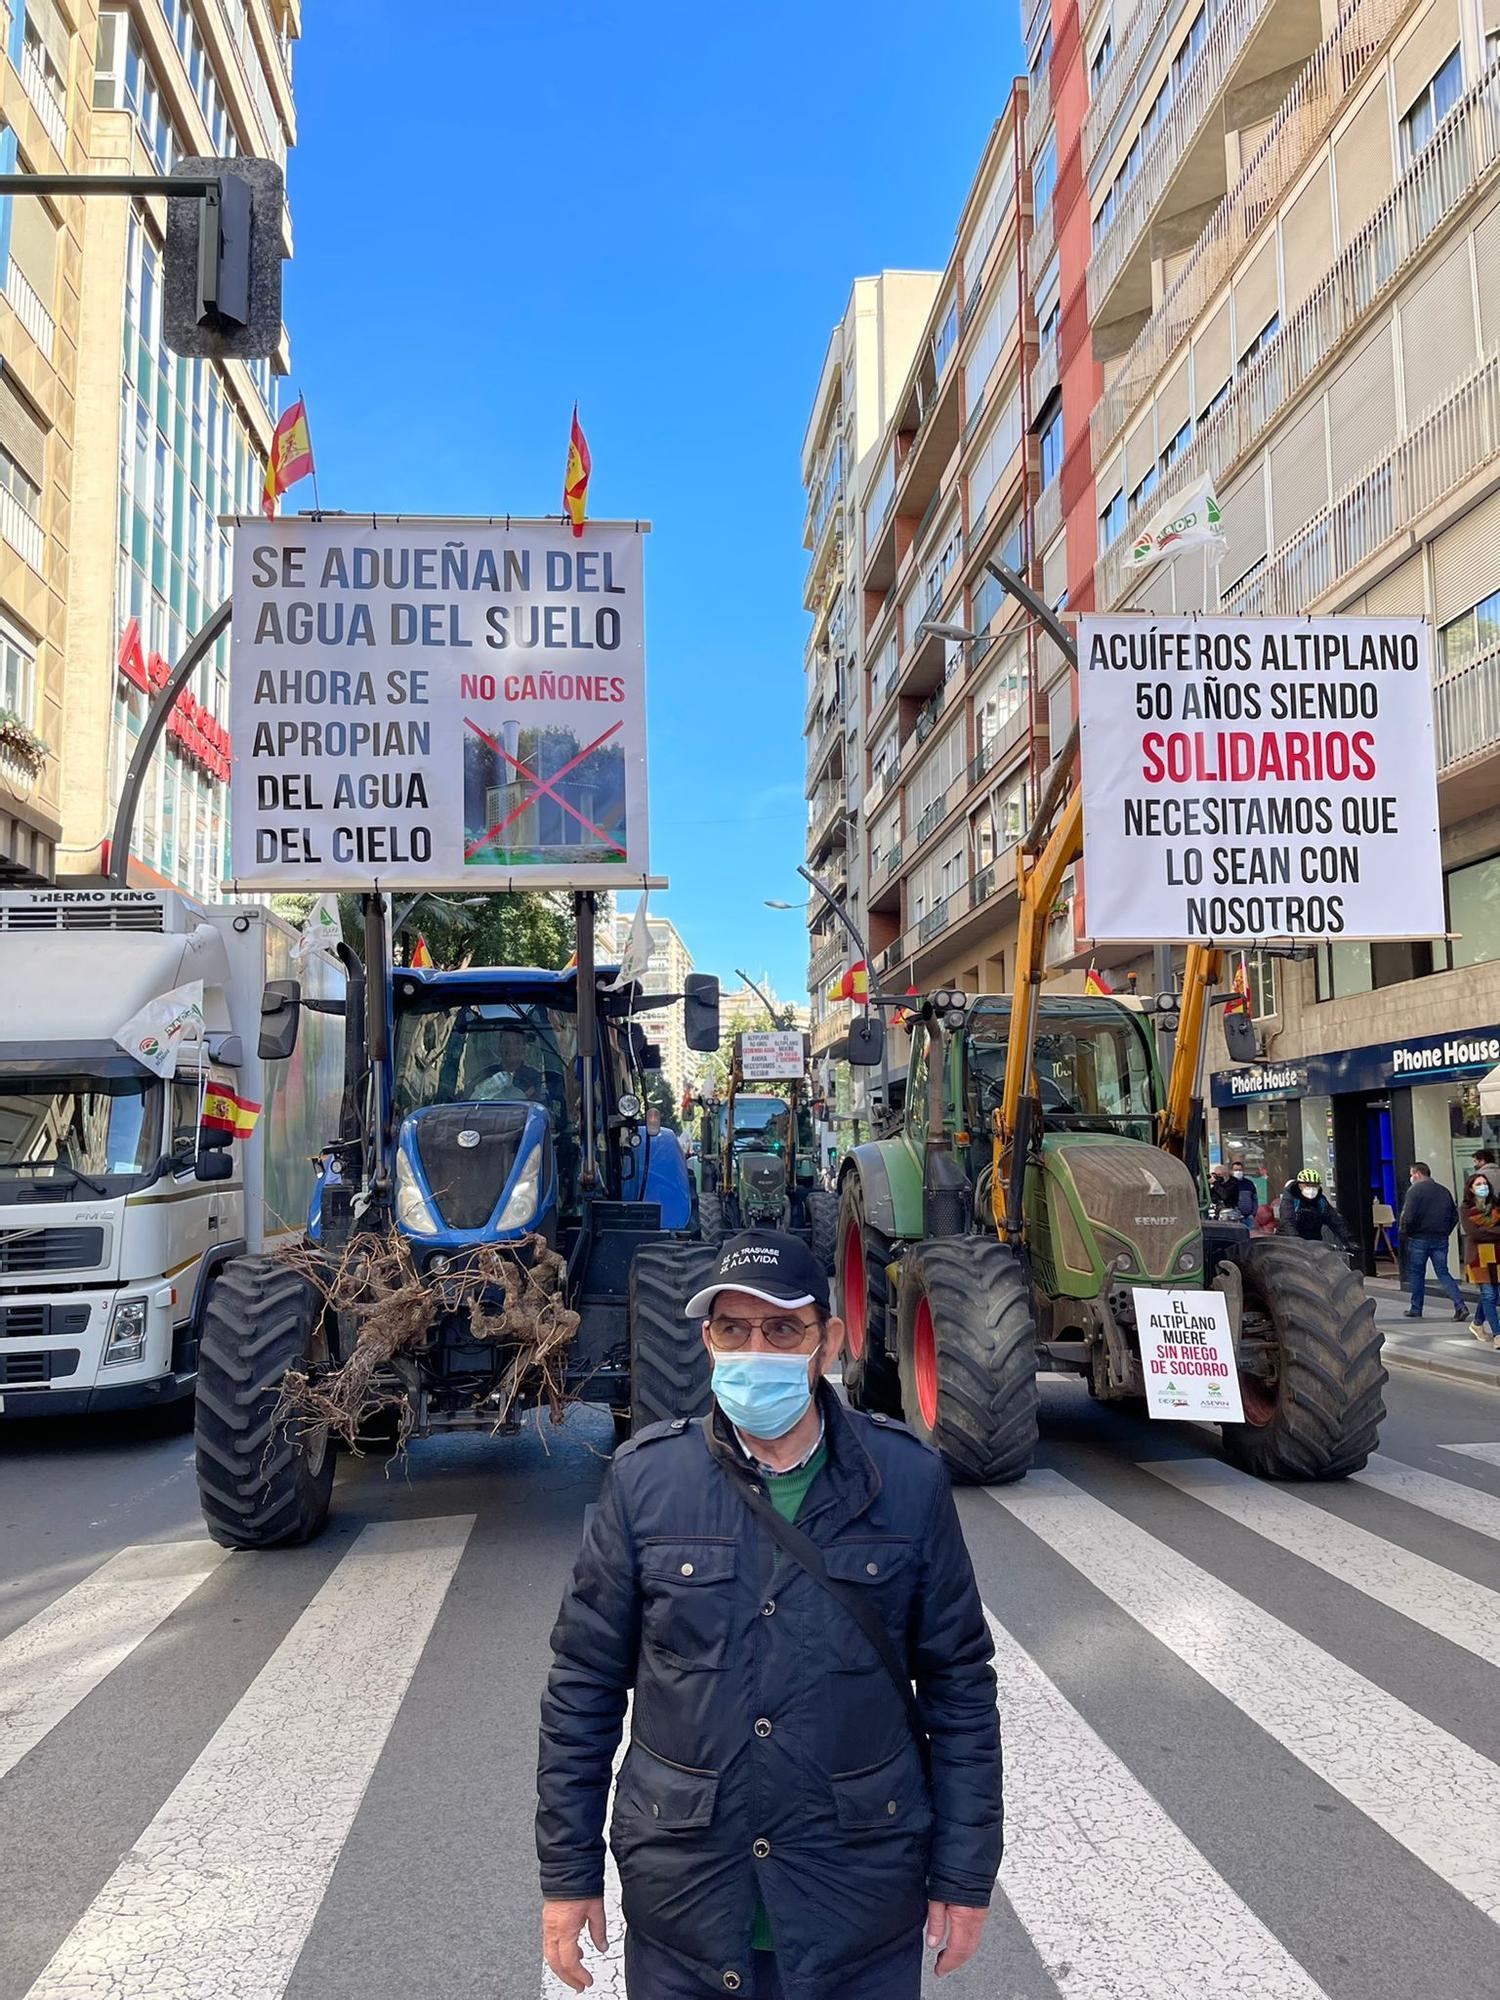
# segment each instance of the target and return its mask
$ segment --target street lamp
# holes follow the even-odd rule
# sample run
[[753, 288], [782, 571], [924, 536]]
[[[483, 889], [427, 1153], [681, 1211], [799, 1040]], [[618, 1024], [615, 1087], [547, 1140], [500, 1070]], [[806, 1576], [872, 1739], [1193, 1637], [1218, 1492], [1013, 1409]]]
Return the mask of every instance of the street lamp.
[[743, 968], [735, 968], [736, 976], [742, 980], [745, 986], [759, 998], [765, 1006], [773, 1028], [779, 1031], [789, 1030], [793, 1024], [793, 1013], [788, 1008], [785, 1020], [779, 1019], [773, 1003], [762, 987], [755, 982]]
[[935, 636], [945, 640], [967, 643], [976, 641], [981, 635], [967, 627], [957, 624], [923, 620], [916, 629], [913, 642], [920, 642], [924, 637]]

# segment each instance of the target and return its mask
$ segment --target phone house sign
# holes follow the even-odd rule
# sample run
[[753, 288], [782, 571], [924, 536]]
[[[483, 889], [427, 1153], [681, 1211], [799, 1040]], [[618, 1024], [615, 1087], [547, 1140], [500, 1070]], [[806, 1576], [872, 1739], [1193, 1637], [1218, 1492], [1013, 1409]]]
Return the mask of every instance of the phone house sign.
[[1341, 1094], [1481, 1076], [1500, 1064], [1500, 1026], [1487, 1026], [1334, 1052], [1288, 1063], [1247, 1066], [1213, 1073], [1210, 1087], [1213, 1106], [1221, 1108], [1242, 1102]]

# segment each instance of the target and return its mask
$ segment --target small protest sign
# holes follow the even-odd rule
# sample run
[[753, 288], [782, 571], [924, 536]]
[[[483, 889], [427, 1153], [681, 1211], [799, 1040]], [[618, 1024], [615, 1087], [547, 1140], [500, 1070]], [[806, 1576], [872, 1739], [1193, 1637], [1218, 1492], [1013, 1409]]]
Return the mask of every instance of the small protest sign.
[[1244, 1418], [1226, 1296], [1218, 1291], [1178, 1292], [1141, 1288], [1134, 1292], [1139, 1338], [1149, 1415], [1153, 1418], [1240, 1423]]

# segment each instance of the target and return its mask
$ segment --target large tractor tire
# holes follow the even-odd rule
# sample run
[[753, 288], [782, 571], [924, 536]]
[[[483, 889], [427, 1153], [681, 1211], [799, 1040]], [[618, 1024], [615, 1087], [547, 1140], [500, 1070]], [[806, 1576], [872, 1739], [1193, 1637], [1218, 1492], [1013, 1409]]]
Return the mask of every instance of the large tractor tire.
[[723, 1242], [730, 1232], [726, 1221], [723, 1198], [717, 1192], [705, 1192], [699, 1194], [698, 1203], [700, 1232], [705, 1242], [717, 1245]]
[[628, 1288], [628, 1325], [631, 1367], [631, 1422], [633, 1431], [665, 1419], [702, 1417], [710, 1408], [710, 1360], [702, 1339], [700, 1323], [685, 1317], [684, 1303], [712, 1277], [718, 1258], [717, 1245], [664, 1240], [642, 1244], [632, 1260]]
[[838, 1237], [839, 1203], [837, 1197], [825, 1190], [813, 1190], [806, 1196], [806, 1209], [809, 1225], [811, 1253], [823, 1271], [831, 1276], [835, 1270]]
[[900, 1383], [894, 1361], [887, 1351], [886, 1330], [890, 1287], [887, 1271], [891, 1258], [891, 1240], [868, 1224], [859, 1176], [851, 1172], [844, 1182], [838, 1206], [834, 1268], [836, 1308], [844, 1323], [842, 1358], [843, 1383], [848, 1400], [855, 1408], [899, 1416], [901, 1407]]
[[1242, 1369], [1239, 1383], [1247, 1422], [1221, 1427], [1225, 1455], [1243, 1470], [1268, 1479], [1339, 1480], [1362, 1468], [1376, 1445], [1384, 1413], [1383, 1388], [1387, 1378], [1381, 1359], [1383, 1336], [1362, 1282], [1339, 1253], [1322, 1245], [1274, 1238], [1253, 1240], [1235, 1254], [1243, 1282], [1245, 1333], [1268, 1324], [1274, 1340], [1271, 1378]]
[[987, 1237], [965, 1236], [927, 1240], [910, 1249], [901, 1265], [898, 1314], [900, 1376], [904, 1418], [915, 1432], [940, 1452], [955, 1481], [1002, 1485], [1022, 1478], [1030, 1466], [1038, 1435], [1037, 1345], [1032, 1292], [1022, 1262], [1010, 1247]]
[[195, 1452], [200, 1501], [209, 1534], [221, 1547], [257, 1549], [304, 1543], [318, 1534], [327, 1518], [334, 1476], [335, 1446], [326, 1429], [276, 1420], [282, 1385], [288, 1370], [306, 1363], [312, 1352], [317, 1310], [312, 1287], [278, 1258], [250, 1255], [231, 1261], [216, 1275], [204, 1312], [196, 1399]]

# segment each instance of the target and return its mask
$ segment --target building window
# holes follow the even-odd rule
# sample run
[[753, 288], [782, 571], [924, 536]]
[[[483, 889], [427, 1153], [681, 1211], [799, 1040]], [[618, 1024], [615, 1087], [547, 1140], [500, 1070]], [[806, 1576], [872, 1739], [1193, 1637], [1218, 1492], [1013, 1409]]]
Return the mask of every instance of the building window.
[[0, 487], [11, 495], [31, 519], [36, 520], [40, 511], [41, 490], [8, 453], [0, 448]]
[[1445, 676], [1459, 671], [1500, 644], [1500, 591], [1496, 591], [1457, 618], [1440, 628], [1439, 637], [1440, 665]]
[[1263, 1020], [1278, 1014], [1276, 961], [1257, 954], [1247, 959], [1246, 966], [1250, 990], [1252, 1019]]
[[1200, 412], [1197, 421], [1198, 426], [1205, 424], [1225, 403], [1229, 395], [1231, 386], [1230, 382], [1225, 382], [1221, 388], [1214, 394]]
[[1060, 324], [1060, 303], [1054, 301], [1040, 322], [1039, 331], [1039, 348], [1044, 350], [1058, 339]]
[[1130, 494], [1130, 506], [1132, 510], [1138, 508], [1153, 495], [1158, 483], [1158, 467], [1153, 464]]
[[1089, 69], [1091, 98], [1097, 95], [1099, 86], [1113, 54], [1112, 33], [1111, 29], [1106, 29], [1104, 36], [1092, 56]]
[[1100, 548], [1106, 550], [1124, 531], [1127, 511], [1124, 492], [1120, 487], [1112, 496], [1100, 517]]
[[940, 380], [956, 346], [958, 331], [958, 314], [957, 301], [954, 297], [950, 302], [934, 337], [933, 354], [935, 376]]
[[1275, 313], [1267, 321], [1241, 354], [1238, 367], [1241, 372], [1249, 369], [1280, 331], [1280, 313]]
[[1037, 79], [1050, 68], [1053, 46], [1050, 15], [1040, 40], [1028, 63], [1029, 75], [1034, 87]]
[[1446, 882], [1450, 932], [1457, 933], [1449, 941], [1450, 964], [1453, 969], [1500, 961], [1500, 855], [1447, 873]]
[[1170, 471], [1186, 451], [1192, 440], [1194, 427], [1191, 419], [1187, 419], [1168, 442], [1161, 455], [1159, 462], [1160, 469], [1163, 473]]
[[1172, 66], [1172, 77], [1175, 88], [1180, 89], [1206, 40], [1206, 8], [1200, 8], [1194, 19], [1186, 37], [1177, 50]]
[[27, 729], [33, 727], [35, 720], [35, 652], [32, 643], [24, 639], [16, 627], [0, 620], [0, 714], [14, 714]]
[[1056, 130], [1050, 130], [1039, 151], [1033, 166], [1033, 212], [1039, 215], [1052, 197], [1055, 185], [1057, 166]]
[[1041, 435], [1040, 446], [1041, 484], [1045, 489], [1060, 472], [1063, 452], [1063, 420], [1060, 400]]
[[1374, 986], [1369, 943], [1346, 943], [1317, 946], [1315, 954], [1316, 997], [1319, 1002], [1371, 992]]
[[1401, 121], [1403, 158], [1409, 163], [1429, 143], [1437, 128], [1456, 103], [1462, 91], [1462, 56], [1457, 47], [1414, 102]]

